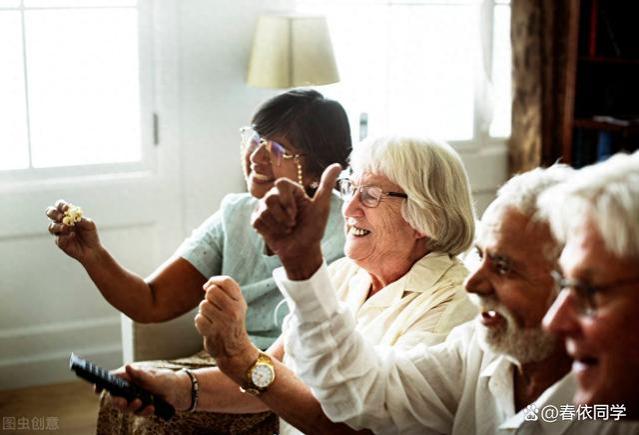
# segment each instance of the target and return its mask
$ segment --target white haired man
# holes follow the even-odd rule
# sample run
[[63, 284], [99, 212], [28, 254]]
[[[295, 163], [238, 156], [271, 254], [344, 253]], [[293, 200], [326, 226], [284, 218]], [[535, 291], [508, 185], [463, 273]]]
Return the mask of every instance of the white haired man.
[[639, 419], [639, 168], [639, 153], [632, 155], [617, 155], [602, 163], [582, 169], [576, 178], [560, 188], [552, 189], [540, 199], [541, 207], [550, 217], [551, 226], [558, 239], [566, 243], [559, 262], [563, 276], [558, 276], [557, 280], [562, 291], [544, 319], [545, 326], [551, 331], [564, 337], [567, 351], [575, 359], [572, 368], [578, 383], [575, 403], [586, 405], [605, 404], [625, 407], [627, 418], [635, 420]]
[[[477, 245], [482, 260], [479, 269], [467, 279], [466, 287], [482, 312], [477, 319], [455, 329], [445, 342], [434, 347], [420, 346], [406, 353], [373, 347], [357, 330], [352, 316], [331, 295], [326, 267], [316, 255], [320, 248], [316, 243], [305, 246], [300, 237], [288, 242], [279, 237], [274, 224], [272, 234], [266, 227], [257, 229], [280, 256], [285, 269], [275, 270], [274, 275], [291, 308], [287, 333], [287, 351], [295, 363], [297, 373], [312, 389], [328, 417], [356, 428], [368, 428], [377, 433], [493, 434], [498, 433], [612, 433], [618, 429], [600, 422], [562, 420], [542, 415], [543, 408], [550, 406], [557, 410], [571, 400], [576, 383], [569, 373], [571, 362], [560, 341], [541, 329], [541, 320], [557, 294], [552, 276], [560, 249], [552, 237], [547, 222], [535, 218], [537, 197], [543, 190], [568, 178], [572, 170], [564, 166], [545, 170], [539, 169], [517, 177], [507, 183], [484, 215]], [[319, 225], [326, 210], [306, 210], [297, 225]], [[292, 207], [295, 195], [282, 195], [281, 208]], [[308, 255], [296, 256], [287, 251], [302, 248]]]

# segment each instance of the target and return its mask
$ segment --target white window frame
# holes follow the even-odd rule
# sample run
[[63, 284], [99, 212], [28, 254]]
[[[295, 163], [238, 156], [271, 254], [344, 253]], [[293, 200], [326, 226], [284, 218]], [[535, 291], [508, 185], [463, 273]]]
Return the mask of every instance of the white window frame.
[[[511, 1], [505, 0], [340, 0], [341, 4], [360, 5], [392, 6], [403, 5], [442, 5], [451, 6], [463, 4], [478, 4], [480, 8], [479, 12], [482, 18], [480, 29], [480, 43], [483, 50], [481, 63], [484, 67], [484, 76], [479, 72], [475, 74], [475, 92], [473, 104], [473, 137], [468, 140], [446, 140], [460, 152], [475, 152], [481, 150], [491, 150], [499, 152], [503, 152], [506, 148], [509, 136], [497, 137], [490, 135], [490, 123], [489, 116], [484, 109], [485, 97], [488, 93], [492, 79], [493, 43], [493, 30], [494, 8], [499, 5], [509, 5]], [[296, 0], [297, 6], [303, 8], [313, 7], [318, 3], [314, 0]], [[354, 135], [358, 133], [354, 131]]]
[[[161, 139], [159, 121], [157, 117], [155, 92], [156, 90], [154, 64], [155, 31], [153, 22], [154, 0], [137, 0], [137, 6], [130, 6], [138, 11], [139, 88], [140, 94], [140, 132], [141, 160], [133, 162], [106, 163], [40, 168], [32, 168], [0, 170], [0, 192], [36, 189], [45, 182], [64, 185], [76, 183], [101, 182], [107, 179], [120, 180], [149, 177], [156, 174], [158, 166], [157, 148]], [[78, 9], [121, 9], [123, 6], [49, 7], [35, 7], [25, 8], [22, 0], [18, 7], [0, 7], [0, 10], [17, 10], [24, 14], [25, 10]], [[23, 60], [26, 67], [24, 36], [24, 15], [22, 16]], [[27, 99], [28, 83], [25, 83], [25, 99]], [[31, 147], [29, 143], [29, 163], [31, 167]]]

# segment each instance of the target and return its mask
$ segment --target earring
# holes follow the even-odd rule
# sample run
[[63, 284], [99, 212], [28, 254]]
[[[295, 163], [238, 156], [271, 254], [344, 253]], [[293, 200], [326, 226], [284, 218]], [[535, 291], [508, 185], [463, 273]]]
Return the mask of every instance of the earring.
[[315, 181], [311, 182], [309, 186], [313, 189], [317, 189], [319, 187], [319, 183], [316, 179]]
[[298, 183], [302, 186], [304, 186], [303, 181], [302, 171], [302, 167], [300, 162], [299, 155], [294, 156], [294, 160], [297, 166], [297, 173]]

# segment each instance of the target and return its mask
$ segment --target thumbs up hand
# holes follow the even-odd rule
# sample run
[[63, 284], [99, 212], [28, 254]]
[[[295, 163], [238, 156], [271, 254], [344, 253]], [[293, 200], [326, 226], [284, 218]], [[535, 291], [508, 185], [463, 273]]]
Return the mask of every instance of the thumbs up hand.
[[279, 256], [287, 272], [289, 279], [296, 280], [303, 280], [309, 278], [322, 264], [321, 242], [326, 226], [330, 210], [331, 193], [341, 169], [340, 164], [333, 164], [326, 168], [322, 175], [319, 187], [311, 199], [299, 184], [287, 179], [280, 179], [276, 181], [274, 187], [261, 199], [258, 207], [252, 217], [252, 225], [263, 238], [271, 250]]

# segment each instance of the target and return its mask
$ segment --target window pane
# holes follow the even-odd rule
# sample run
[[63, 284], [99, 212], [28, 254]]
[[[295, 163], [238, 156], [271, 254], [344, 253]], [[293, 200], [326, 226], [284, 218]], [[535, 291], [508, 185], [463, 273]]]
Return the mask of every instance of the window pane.
[[510, 137], [511, 129], [512, 93], [511, 86], [511, 66], [510, 21], [510, 6], [495, 6], [494, 13], [493, 42], [493, 56], [492, 77], [495, 99], [493, 120], [490, 127], [490, 135], [494, 137]]
[[340, 76], [340, 83], [323, 87], [321, 90], [327, 97], [337, 99], [348, 111], [354, 140], [359, 140], [359, 117], [362, 112], [367, 114], [369, 126], [368, 135], [382, 134], [387, 128], [387, 109], [385, 96], [387, 88], [386, 50], [387, 40], [387, 8], [383, 6], [368, 6], [364, 8], [351, 5], [339, 5], [321, 9], [327, 16]]
[[389, 50], [389, 128], [393, 131], [431, 136], [449, 140], [467, 140], [473, 137], [475, 56], [478, 37], [478, 9], [474, 6], [399, 6], [391, 8], [391, 40]]
[[298, 10], [304, 10], [308, 11], [312, 9], [316, 12], [320, 10], [326, 10], [324, 7], [328, 5], [332, 6], [335, 4], [339, 4], [340, 6], [349, 7], [355, 5], [363, 5], [365, 6], [383, 4], [388, 4], [388, 0], [298, 0], [296, 3]]
[[136, 6], [138, 0], [24, 0], [25, 7], [38, 7], [45, 8], [68, 7], [96, 7], [132, 6]]
[[28, 168], [29, 164], [24, 77], [23, 53], [20, 12], [15, 11], [2, 11], [0, 15], [0, 66], [0, 118], [0, 170]]
[[390, 4], [394, 4], [405, 5], [409, 4], [422, 5], [439, 5], [452, 6], [459, 5], [480, 4], [483, 0], [386, 0]]
[[46, 167], [141, 160], [137, 31], [137, 10], [90, 10], [64, 10], [39, 10], [26, 12], [26, 23], [30, 101], [32, 157], [34, 167]]
[[305, 12], [319, 12], [327, 15], [341, 78], [341, 83], [321, 88], [326, 95], [339, 100], [348, 110], [355, 140], [359, 134], [359, 113], [367, 113], [369, 135], [400, 132], [433, 136], [451, 140], [471, 139], [473, 135], [474, 85], [473, 50], [477, 38], [469, 38], [473, 29], [477, 29], [476, 6], [419, 6], [355, 5], [337, 3], [330, 6], [300, 8]]

